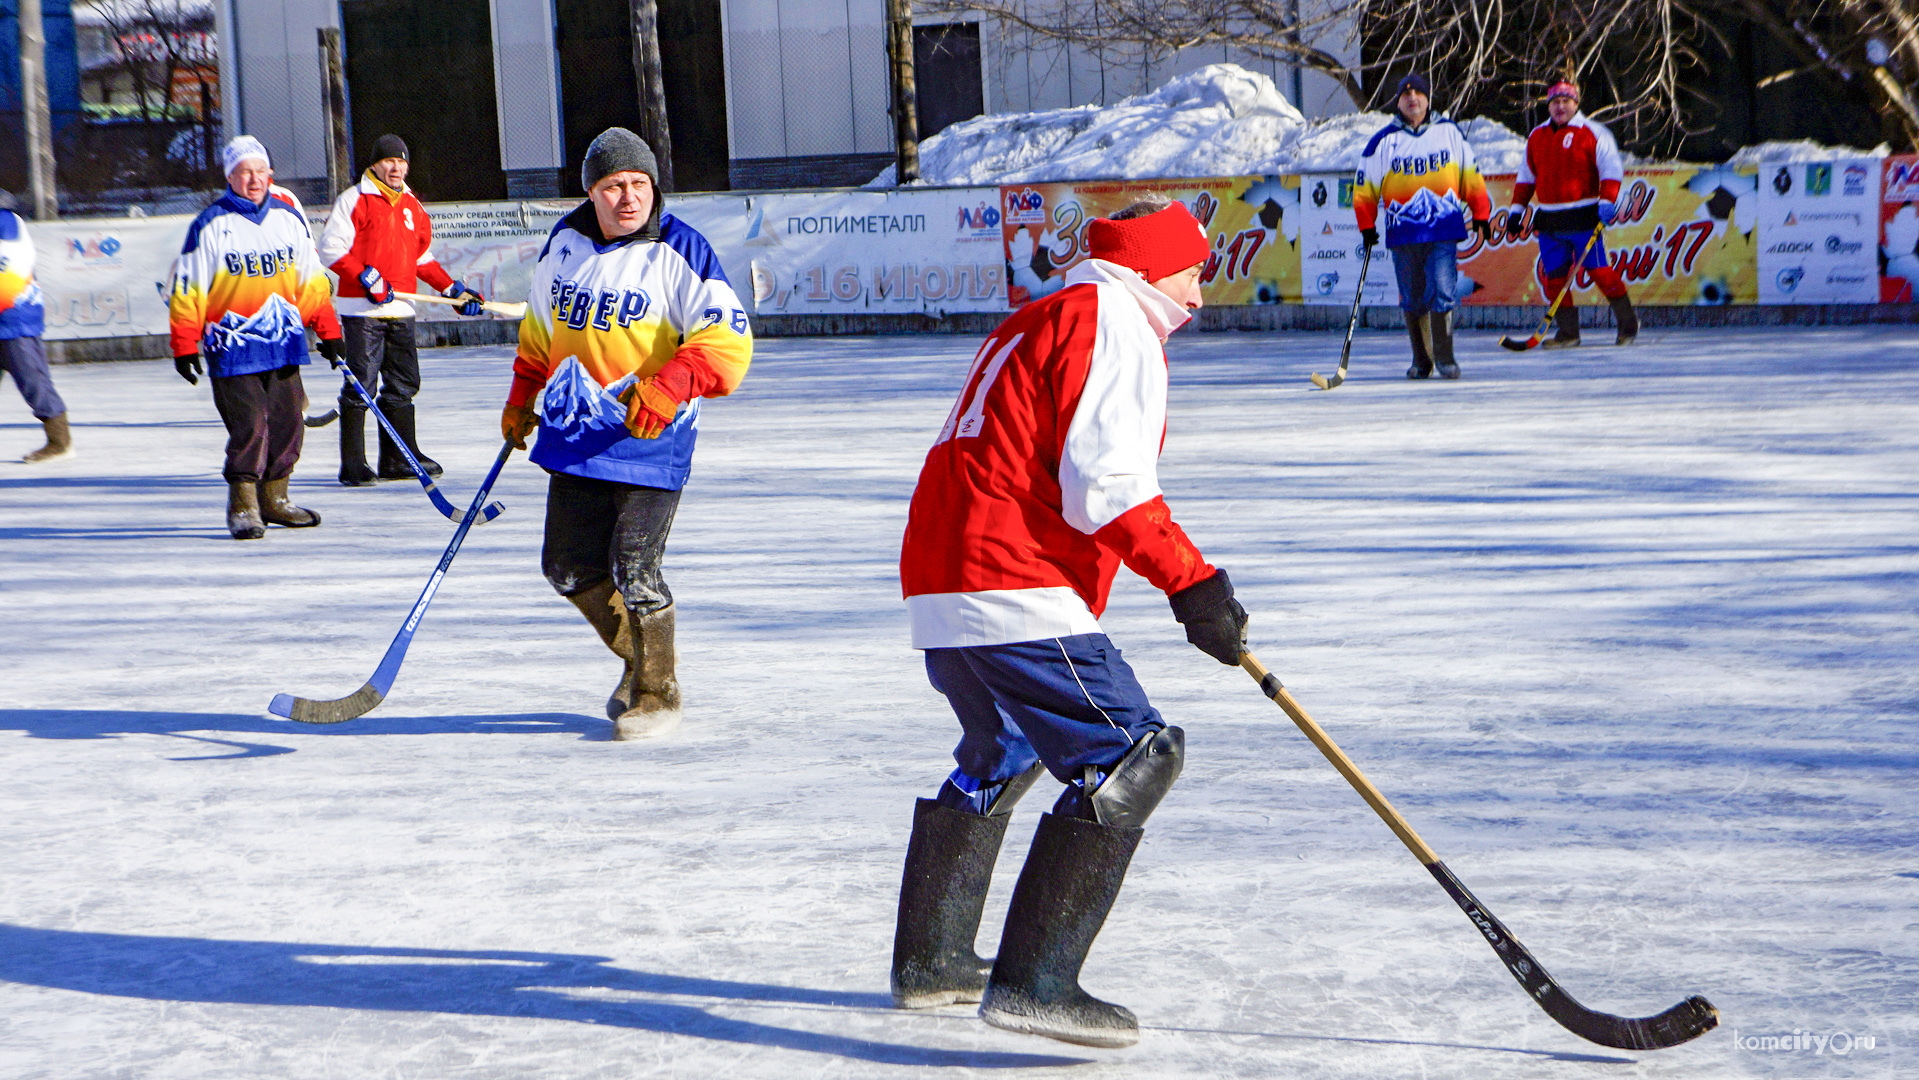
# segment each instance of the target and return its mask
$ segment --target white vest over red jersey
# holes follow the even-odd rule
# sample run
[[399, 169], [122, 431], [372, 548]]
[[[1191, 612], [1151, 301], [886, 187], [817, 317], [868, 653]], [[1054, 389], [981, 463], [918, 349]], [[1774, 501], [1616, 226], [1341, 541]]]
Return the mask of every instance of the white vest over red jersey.
[[1551, 214], [1596, 206], [1599, 201], [1615, 202], [1623, 176], [1622, 158], [1612, 135], [1602, 124], [1588, 120], [1583, 114], [1575, 114], [1566, 126], [1558, 126], [1549, 121], [1538, 126], [1530, 133], [1515, 185], [1513, 204], [1520, 207], [1537, 198], [1539, 211]]
[[394, 291], [418, 292], [416, 277], [441, 293], [452, 284], [452, 277], [440, 266], [431, 251], [432, 229], [427, 212], [409, 187], [396, 192], [379, 183], [368, 170], [357, 184], [343, 192], [333, 205], [316, 245], [321, 259], [340, 279], [335, 306], [340, 316], [391, 318], [411, 318], [416, 312], [409, 302], [396, 298], [381, 306], [369, 300], [357, 276], [369, 265], [375, 268]]
[[1068, 272], [1064, 289], [1018, 311], [997, 329], [978, 352], [951, 413], [927, 457], [912, 499], [901, 557], [901, 575], [916, 648], [982, 646], [1101, 631], [1098, 622], [1120, 562], [1171, 594], [1214, 574], [1213, 569], [1170, 516], [1158, 484], [1155, 466], [1165, 434], [1167, 375], [1162, 339], [1189, 319], [1191, 313], [1122, 266], [1090, 258]]

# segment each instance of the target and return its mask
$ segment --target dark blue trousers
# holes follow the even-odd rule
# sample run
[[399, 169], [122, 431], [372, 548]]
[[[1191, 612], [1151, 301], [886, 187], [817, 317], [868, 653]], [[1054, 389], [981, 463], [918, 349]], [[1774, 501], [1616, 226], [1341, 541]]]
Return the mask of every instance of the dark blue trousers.
[[11, 374], [35, 419], [46, 420], [63, 414], [68, 410], [53, 385], [42, 339], [36, 336], [0, 339], [0, 373]]
[[1087, 634], [1010, 644], [924, 650], [931, 685], [947, 697], [964, 731], [953, 757], [964, 774], [985, 783], [999, 783], [1018, 775], [1040, 760], [1059, 781], [1072, 782], [1089, 765], [1109, 769], [1119, 762], [1139, 738], [1166, 725], [1117, 649], [1104, 634]]

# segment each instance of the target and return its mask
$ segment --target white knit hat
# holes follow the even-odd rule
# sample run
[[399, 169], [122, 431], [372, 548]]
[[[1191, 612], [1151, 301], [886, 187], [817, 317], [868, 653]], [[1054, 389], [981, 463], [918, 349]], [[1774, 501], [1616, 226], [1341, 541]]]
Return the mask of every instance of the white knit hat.
[[250, 158], [258, 158], [271, 169], [271, 160], [266, 148], [259, 140], [249, 135], [239, 135], [229, 142], [224, 149], [222, 160], [224, 174], [230, 175], [241, 162]]

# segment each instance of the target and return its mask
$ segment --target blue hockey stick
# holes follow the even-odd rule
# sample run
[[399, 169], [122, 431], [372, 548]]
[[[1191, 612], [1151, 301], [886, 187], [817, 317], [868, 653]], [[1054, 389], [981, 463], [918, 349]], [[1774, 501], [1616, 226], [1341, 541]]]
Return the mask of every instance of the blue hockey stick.
[[319, 724], [338, 723], [364, 715], [380, 704], [391, 687], [417, 629], [469, 530], [481, 512], [481, 506], [514, 448], [511, 442], [504, 445], [444, 552], [435, 570], [371, 678], [356, 692], [342, 699], [315, 701], [284, 693], [276, 694], [269, 706], [269, 713], [300, 722]]
[[[439, 491], [435, 483], [347, 365], [343, 363], [336, 365], [397, 447], [436, 508], [449, 520], [459, 520], [456, 509]], [[482, 511], [481, 523], [490, 522], [504, 510], [503, 504], [496, 501]]]

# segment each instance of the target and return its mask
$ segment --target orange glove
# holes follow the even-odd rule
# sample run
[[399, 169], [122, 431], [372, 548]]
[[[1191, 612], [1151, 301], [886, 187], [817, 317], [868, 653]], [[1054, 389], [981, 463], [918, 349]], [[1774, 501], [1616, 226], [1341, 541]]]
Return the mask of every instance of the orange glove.
[[674, 420], [680, 403], [667, 393], [656, 386], [656, 379], [646, 379], [636, 383], [621, 395], [619, 400], [628, 406], [626, 426], [634, 437], [644, 439], [658, 438]]
[[504, 408], [501, 419], [501, 428], [504, 438], [513, 444], [515, 448], [524, 451], [526, 447], [525, 438], [538, 428], [538, 419], [530, 405], [507, 404]]

